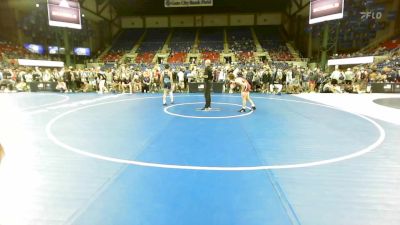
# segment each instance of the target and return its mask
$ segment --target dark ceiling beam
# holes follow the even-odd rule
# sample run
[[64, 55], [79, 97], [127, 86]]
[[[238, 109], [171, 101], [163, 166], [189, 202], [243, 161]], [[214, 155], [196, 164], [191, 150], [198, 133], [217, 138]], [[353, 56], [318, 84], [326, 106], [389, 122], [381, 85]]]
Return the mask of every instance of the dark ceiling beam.
[[114, 13], [112, 11], [113, 7], [111, 7], [111, 4], [109, 8], [110, 12], [111, 20], [113, 23], [114, 24], [119, 24], [116, 26], [120, 28], [120, 29], [122, 28], [121, 23], [120, 21], [119, 23], [116, 21], [120, 19], [120, 17], [117, 12], [114, 16]]
[[284, 15], [288, 18], [292, 17], [291, 16], [292, 3], [290, 1], [286, 6], [283, 12], [284, 12]]
[[109, 19], [103, 16], [92, 10], [81, 5], [81, 9], [83, 9], [88, 12], [93, 14], [102, 19], [118, 27], [120, 27], [120, 24], [116, 23], [116, 19], [117, 17], [112, 20]]
[[[290, 14], [291, 17], [294, 17], [295, 16], [300, 12], [306, 7], [310, 5], [310, 1], [312, 0], [306, 2], [303, 6], [303, 0], [300, 0], [300, 5], [297, 5], [297, 2], [296, 5], [297, 6], [298, 6], [296, 11], [295, 12]], [[294, 0], [295, 2], [297, 1], [295, 0]]]
[[102, 2], [105, 2], [103, 6], [99, 11], [97, 8], [98, 13], [101, 14], [102, 14], [102, 12], [107, 8], [105, 7], [110, 6], [109, 0], [107, 0]]
[[[95, 9], [91, 9], [83, 5], [85, 1], [86, 0], [79, 0], [81, 9], [82, 9], [96, 16], [113, 25], [119, 27], [117, 28], [121, 28], [121, 24], [117, 23], [118, 21], [116, 20], [120, 18], [119, 17], [118, 15], [113, 18], [113, 16], [111, 12], [110, 11], [110, 13], [111, 18], [104, 17], [102, 14], [107, 7], [108, 6], [110, 6], [110, 10], [111, 11], [112, 5], [110, 4], [110, 0], [95, 0], [96, 4], [96, 8]], [[105, 4], [100, 8], [100, 11], [98, 6], [103, 3]]]
[[301, 7], [301, 2], [299, 2], [296, 0], [292, 0], [292, 2], [294, 2], [298, 9], [299, 8]]

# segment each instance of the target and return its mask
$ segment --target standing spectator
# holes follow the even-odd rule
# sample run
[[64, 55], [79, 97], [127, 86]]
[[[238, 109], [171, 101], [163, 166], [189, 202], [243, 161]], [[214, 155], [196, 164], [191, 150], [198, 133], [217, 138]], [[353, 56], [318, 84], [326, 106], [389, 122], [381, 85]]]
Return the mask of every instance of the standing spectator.
[[0, 90], [3, 90], [3, 88], [6, 92], [11, 91], [13, 90], [15, 86], [15, 81], [11, 78], [13, 77], [13, 73], [11, 69], [7, 69], [3, 71], [2, 76], [2, 80], [0, 80]]
[[264, 93], [268, 92], [269, 86], [269, 82], [271, 78], [271, 70], [269, 69], [267, 70], [263, 70], [262, 73], [261, 82], [262, 80], [262, 93]]
[[75, 85], [73, 76], [72, 67], [69, 67], [64, 73], [64, 80], [66, 84], [67, 90], [67, 92], [72, 92], [73, 89], [74, 91], [74, 85]]
[[98, 89], [97, 82], [97, 76], [96, 72], [94, 68], [91, 68], [91, 69], [88, 74], [89, 89], [95, 91], [99, 90]]
[[301, 68], [300, 71], [301, 76], [302, 80], [302, 91], [309, 92], [309, 78], [310, 80], [309, 73], [303, 68]]
[[296, 69], [294, 74], [293, 71], [293, 70], [289, 68], [289, 70], [288, 68], [285, 72], [286, 76], [286, 84], [290, 84], [291, 82], [297, 74], [297, 70]]
[[334, 85], [338, 84], [339, 80], [341, 76], [341, 73], [337, 65], [335, 69], [332, 73], [330, 79], [331, 77], [331, 83]]
[[153, 71], [151, 90], [152, 93], [158, 92], [160, 88], [160, 79], [161, 75], [158, 69], [155, 69], [154, 73]]
[[316, 87], [316, 83], [318, 79], [318, 74], [316, 72], [309, 69], [308, 68], [309, 78], [309, 92], [315, 92]]
[[88, 90], [89, 85], [88, 84], [88, 73], [85, 69], [85, 71], [81, 71], [80, 73], [81, 87], [81, 91], [83, 92], [87, 92]]
[[32, 81], [37, 82], [41, 81], [42, 79], [42, 73], [38, 67], [35, 67], [35, 69], [32, 74]]
[[173, 81], [172, 86], [173, 91], [177, 90], [178, 88], [178, 81], [179, 83], [178, 79], [178, 75], [175, 69], [170, 70], [172, 71], [172, 77]]
[[151, 81], [149, 71], [145, 71], [143, 75], [142, 86], [142, 93], [148, 93], [150, 88], [150, 85]]
[[74, 87], [75, 88], [74, 93], [75, 91], [76, 90], [80, 90], [81, 88], [81, 74], [79, 70], [75, 70], [73, 71]]
[[48, 69], [45, 69], [44, 73], [43, 71], [42, 81], [45, 82], [51, 82], [52, 80], [51, 74], [50, 73]]
[[366, 92], [368, 80], [369, 80], [369, 75], [367, 71], [363, 68], [361, 68], [360, 72], [359, 81], [360, 87], [359, 85], [360, 91], [361, 92]]
[[392, 83], [396, 82], [397, 78], [397, 75], [395, 70], [391, 69], [388, 73], [388, 74], [387, 78], [388, 82]]
[[253, 72], [254, 75], [252, 81], [253, 87], [253, 91], [257, 92], [260, 88], [261, 84], [261, 74], [254, 69]]
[[324, 76], [323, 72], [318, 68], [316, 68], [315, 71], [315, 75], [314, 75], [316, 78], [316, 85], [315, 90], [317, 90], [319, 92], [320, 89], [322, 89], [322, 86], [325, 84], [322, 84], [325, 79]]
[[139, 71], [135, 71], [133, 77], [133, 91], [136, 92], [140, 92], [142, 88], [141, 87], [141, 75]]
[[113, 77], [113, 73], [114, 73], [113, 69], [108, 69], [105, 74], [106, 76], [106, 85], [107, 89], [111, 89], [112, 85]]
[[66, 86], [65, 77], [67, 76], [64, 76], [65, 72], [64, 67], [58, 74], [58, 71], [56, 75], [57, 83], [56, 90], [58, 90], [63, 93], [67, 91], [68, 91], [67, 84]]
[[252, 83], [253, 81], [254, 73], [253, 68], [250, 68], [248, 72], [246, 69], [245, 76], [246, 80], [249, 82], [250, 86], [254, 87], [254, 84]]
[[185, 75], [183, 71], [183, 68], [180, 68], [179, 72], [177, 73], [178, 81], [178, 88], [180, 92], [183, 92], [185, 84], [184, 85]]
[[225, 69], [223, 68], [221, 68], [218, 74], [218, 82], [224, 82], [226, 78], [226, 76]]
[[352, 68], [347, 68], [346, 72], [344, 73], [345, 79], [345, 84], [349, 85], [353, 85], [352, 84], [354, 78], [354, 74], [352, 70], [350, 69]]
[[189, 76], [191, 76], [191, 72], [188, 67], [185, 69], [184, 76], [184, 90], [187, 91], [188, 89]]
[[106, 80], [106, 76], [104, 71], [100, 70], [100, 68], [98, 68], [97, 73], [97, 77], [99, 86], [99, 90], [98, 93], [102, 94], [106, 92], [107, 90], [106, 85], [105, 87]]
[[278, 69], [271, 78], [272, 78], [272, 81], [270, 87], [270, 92], [276, 94], [280, 95], [282, 90], [283, 84], [282, 86], [283, 81], [283, 77], [282, 70], [280, 69]]

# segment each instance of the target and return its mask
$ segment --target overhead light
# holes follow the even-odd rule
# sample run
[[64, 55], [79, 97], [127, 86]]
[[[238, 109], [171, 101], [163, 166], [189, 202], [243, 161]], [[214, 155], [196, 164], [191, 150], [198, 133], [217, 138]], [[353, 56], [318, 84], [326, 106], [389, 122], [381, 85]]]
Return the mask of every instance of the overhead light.
[[37, 9], [39, 6], [39, 4], [36, 4]]

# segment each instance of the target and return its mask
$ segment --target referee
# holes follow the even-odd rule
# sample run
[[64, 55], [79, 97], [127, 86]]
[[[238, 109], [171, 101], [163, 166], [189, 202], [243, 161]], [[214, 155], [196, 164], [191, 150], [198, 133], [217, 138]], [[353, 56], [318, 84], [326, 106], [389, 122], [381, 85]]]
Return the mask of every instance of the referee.
[[211, 88], [213, 77], [211, 65], [211, 62], [208, 58], [205, 62], [206, 69], [205, 67], [205, 69], [203, 79], [204, 77], [204, 88], [205, 104], [204, 108], [201, 109], [207, 111], [211, 110]]

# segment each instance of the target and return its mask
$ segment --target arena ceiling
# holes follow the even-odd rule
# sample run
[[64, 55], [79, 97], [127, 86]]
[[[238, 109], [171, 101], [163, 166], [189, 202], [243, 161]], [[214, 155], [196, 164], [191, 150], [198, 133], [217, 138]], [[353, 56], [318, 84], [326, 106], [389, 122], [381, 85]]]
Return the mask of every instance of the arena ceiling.
[[164, 0], [112, 0], [110, 2], [115, 8], [120, 16], [144, 15], [173, 14], [197, 14], [228, 13], [232, 13], [277, 12], [283, 11], [291, 0], [214, 0], [214, 6], [210, 7], [202, 7], [180, 8], [164, 8]]

